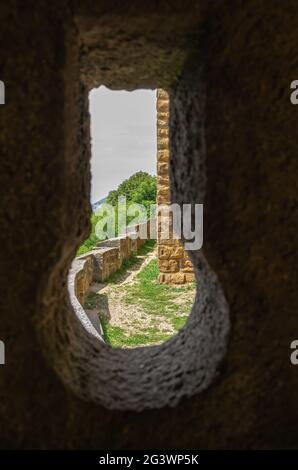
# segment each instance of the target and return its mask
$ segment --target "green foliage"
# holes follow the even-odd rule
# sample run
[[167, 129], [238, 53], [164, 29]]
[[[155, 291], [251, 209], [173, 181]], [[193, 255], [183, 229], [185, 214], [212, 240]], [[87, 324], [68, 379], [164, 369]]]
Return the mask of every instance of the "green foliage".
[[104, 336], [105, 342], [110, 345], [114, 347], [136, 347], [148, 343], [148, 340], [156, 342], [161, 342], [167, 340], [171, 335], [162, 333], [156, 328], [148, 328], [146, 333], [140, 334], [127, 335], [121, 327], [117, 326], [111, 326], [103, 315], [100, 318]]
[[143, 309], [149, 314], [152, 315], [157, 314], [172, 317], [173, 314], [181, 316], [188, 314], [193, 302], [193, 298], [186, 295], [186, 301], [180, 304], [176, 302], [176, 299], [186, 293], [194, 290], [194, 283], [186, 284], [178, 287], [165, 284], [158, 283], [157, 280], [159, 274], [158, 263], [157, 259], [154, 259], [138, 273], [136, 283], [126, 286], [126, 293], [124, 300], [127, 304], [134, 305], [141, 304]]
[[147, 206], [155, 203], [156, 199], [156, 177], [148, 174], [147, 172], [139, 171], [121, 183], [116, 190], [111, 191], [108, 196], [106, 202], [114, 206], [118, 205], [118, 197], [125, 196], [127, 203], [136, 203], [143, 204]]
[[145, 181], [142, 181], [138, 187], [131, 194], [131, 202], [132, 202], [144, 205], [146, 207], [147, 213], [149, 216], [150, 205], [154, 204], [156, 201], [156, 177], [149, 177], [152, 178]]
[[[142, 204], [146, 209], [147, 217], [150, 217], [150, 205], [156, 203], [156, 177], [152, 176], [145, 172], [139, 171], [126, 180], [121, 183], [116, 190], [110, 191], [110, 192], [105, 202], [115, 207], [115, 227], [116, 229], [115, 236], [118, 236], [118, 197], [125, 196], [126, 198], [127, 208], [133, 203]], [[97, 222], [105, 215], [99, 211], [92, 213], [91, 220], [91, 233], [79, 249], [77, 253], [77, 257], [91, 250], [102, 240], [97, 237], [95, 229]], [[135, 217], [132, 216], [127, 218], [127, 225]]]
[[77, 256], [79, 256], [91, 250], [95, 245], [101, 241], [96, 235], [95, 230], [96, 225], [100, 217], [100, 216], [95, 213], [92, 213], [91, 218], [91, 232], [89, 236], [85, 241], [80, 247], [77, 252]]

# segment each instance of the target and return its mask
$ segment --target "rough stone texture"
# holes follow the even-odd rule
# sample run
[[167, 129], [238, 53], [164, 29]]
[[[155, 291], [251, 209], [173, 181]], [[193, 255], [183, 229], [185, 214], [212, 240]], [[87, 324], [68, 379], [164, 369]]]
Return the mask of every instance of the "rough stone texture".
[[[76, 259], [72, 264], [68, 276], [68, 290], [71, 306], [76, 318], [82, 324], [86, 330], [98, 340], [104, 343], [102, 327], [98, 315], [91, 312], [88, 313], [84, 310], [83, 305], [86, 294], [93, 280], [96, 265], [94, 257], [90, 254], [88, 258], [82, 259]], [[83, 277], [86, 280], [83, 285], [83, 289], [78, 293], [78, 285]], [[88, 276], [86, 276], [86, 271], [88, 272]]]
[[121, 264], [120, 251], [118, 247], [112, 247], [108, 248], [104, 248], [99, 250], [94, 250], [94, 254], [98, 264], [98, 281], [105, 281], [109, 276], [120, 268]]
[[[75, 294], [81, 304], [83, 305], [87, 294], [91, 284], [94, 278], [94, 271], [95, 271], [94, 267], [95, 263], [94, 258], [96, 257], [86, 256], [84, 259], [84, 263], [83, 268], [80, 269], [76, 277], [75, 288]], [[81, 264], [79, 260], [78, 259], [78, 263]], [[73, 262], [76, 263], [76, 260]]]
[[[103, 282], [107, 279], [122, 266], [124, 260], [129, 258], [135, 252], [148, 240], [150, 239], [151, 227], [156, 225], [156, 219], [149, 219], [148, 221], [134, 226], [127, 235], [99, 242], [92, 250], [78, 257], [73, 263], [73, 269], [77, 263], [79, 268], [76, 276], [75, 291], [77, 297], [80, 303], [83, 304], [92, 281]], [[81, 268], [81, 259], [86, 260], [83, 268]]]
[[[157, 203], [161, 208], [157, 215], [157, 219], [158, 261], [158, 265], [160, 272], [158, 279], [160, 283], [175, 284], [183, 284], [194, 280], [194, 272], [192, 264], [180, 241], [174, 236], [173, 229], [173, 215], [171, 211], [167, 212], [166, 208], [170, 207], [171, 201], [170, 187], [169, 168], [169, 95], [164, 89], [157, 89], [157, 96], [156, 104], [157, 116]], [[186, 276], [185, 272], [193, 273], [193, 276]]]
[[[121, 266], [121, 258], [126, 254], [120, 250], [126, 246], [122, 237], [99, 243], [95, 249], [74, 260], [68, 278], [68, 286], [71, 304], [63, 321], [56, 326], [68, 336], [68, 348], [64, 350], [60, 361], [53, 364], [64, 383], [83, 399], [93, 401], [112, 409], [142, 410], [148, 408], [160, 408], [166, 405], [175, 406], [183, 396], [189, 396], [204, 389], [209, 385], [216, 374], [218, 365], [225, 350], [226, 340], [229, 325], [228, 320], [228, 308], [217, 279], [202, 256], [198, 257], [196, 266], [201, 268], [202, 292], [196, 302], [188, 324], [173, 338], [159, 346], [130, 349], [112, 348], [103, 342], [101, 325], [94, 326], [94, 322], [82, 308], [82, 304], [93, 280], [102, 282]], [[185, 282], [185, 273], [176, 272], [177, 260], [160, 260], [169, 264], [167, 271], [172, 273], [163, 282], [181, 284]], [[138, 246], [145, 242], [146, 238], [140, 238], [141, 234], [148, 236], [151, 224], [149, 219], [146, 223], [135, 226]], [[205, 319], [195, 313], [198, 309], [206, 310]], [[217, 338], [217, 343], [212, 344], [215, 333]], [[180, 253], [174, 251], [174, 255], [180, 257]]]
[[[298, 76], [296, 56], [298, 28], [297, 2], [250, 1], [176, 2], [99, 1], [71, 2], [30, 2], [1, 2], [1, 78], [6, 84], [6, 105], [0, 107], [1, 181], [1, 241], [0, 280], [2, 288], [0, 337], [6, 343], [6, 365], [1, 367], [0, 442], [2, 448], [241, 448], [297, 448], [297, 402], [298, 372], [289, 362], [289, 344], [296, 334], [298, 325], [297, 308], [297, 144], [296, 140], [297, 108], [289, 103], [289, 82]], [[191, 259], [199, 270], [200, 294], [187, 326], [161, 350], [150, 347], [150, 358], [144, 349], [130, 357], [110, 357], [108, 348], [99, 349], [100, 339], [71, 310], [66, 287], [67, 274], [78, 246], [89, 232], [90, 203], [88, 88], [102, 83], [115, 88], [158, 87], [168, 89], [171, 97], [171, 188], [173, 201], [201, 201], [206, 188], [204, 251], [224, 290], [230, 307], [232, 327], [228, 351], [217, 379], [203, 393], [193, 395], [193, 379], [207, 356], [206, 370], [213, 370], [226, 350], [219, 347], [227, 320], [222, 308], [225, 303], [218, 283], [204, 260]], [[149, 389], [149, 401], [154, 402], [153, 393], [167, 396], [170, 387], [174, 401], [186, 382], [190, 394], [174, 406], [136, 412], [108, 410], [93, 401], [79, 399], [62, 382], [72, 383], [75, 372], [79, 391], [101, 390], [110, 404], [118, 398], [104, 387], [117, 378], [121, 395], [129, 399], [124, 371], [131, 359], [129, 386], [141, 379], [139, 391]], [[159, 390], [151, 387], [153, 371], [165, 382]], [[91, 374], [99, 368], [106, 371], [105, 380]], [[209, 383], [202, 367], [201, 383]], [[70, 342], [75, 338], [77, 351], [72, 351]], [[149, 372], [143, 374], [142, 363]]]

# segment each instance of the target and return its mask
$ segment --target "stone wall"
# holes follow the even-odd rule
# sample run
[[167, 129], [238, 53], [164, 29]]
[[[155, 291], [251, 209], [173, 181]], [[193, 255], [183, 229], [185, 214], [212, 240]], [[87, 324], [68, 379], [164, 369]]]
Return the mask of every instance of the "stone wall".
[[[75, 289], [75, 293], [79, 301], [83, 305], [91, 284], [94, 281], [99, 282], [103, 282], [107, 279], [122, 266], [123, 262], [139, 249], [146, 241], [150, 239], [150, 236], [154, 237], [154, 229], [156, 223], [155, 219], [151, 219], [144, 223], [135, 226], [128, 235], [106, 240], [97, 244], [92, 250], [80, 256], [73, 261], [71, 269], [76, 271]], [[82, 266], [82, 259], [86, 261]], [[152, 229], [150, 233], [150, 227], [154, 228]]]
[[84, 324], [85, 328], [91, 332], [97, 340], [104, 342], [103, 335], [103, 331], [100, 319], [97, 313], [89, 311], [84, 309], [84, 304], [86, 295], [94, 279], [95, 271], [94, 256], [90, 256], [84, 259], [77, 259], [73, 262], [70, 270], [68, 274], [68, 280], [67, 284], [70, 303], [75, 317], [76, 317], [81, 324]]
[[71, 270], [76, 270], [76, 276], [75, 280], [74, 287], [75, 294], [80, 303], [83, 305], [85, 300], [86, 295], [89, 289], [94, 277], [94, 258], [91, 256], [87, 256], [80, 259], [74, 260]]
[[[180, 284], [194, 280], [194, 272], [192, 263], [183, 247], [181, 242], [173, 237], [173, 233], [172, 214], [160, 211], [158, 215], [158, 264], [160, 272], [159, 278], [159, 282], [163, 283]], [[157, 89], [157, 101], [156, 105], [157, 109], [157, 205], [168, 206], [171, 204], [169, 170], [169, 97], [167, 92], [162, 89]]]
[[[136, 0], [85, 2], [43, 1], [35, 2], [1, 2], [1, 78], [6, 84], [6, 104], [0, 107], [2, 157], [0, 161], [1, 223], [0, 280], [1, 340], [5, 343], [6, 365], [1, 367], [0, 445], [2, 449], [161, 449], [178, 448], [223, 449], [298, 449], [297, 406], [298, 372], [289, 360], [290, 344], [298, 332], [297, 247], [298, 221], [296, 107], [289, 102], [289, 82], [298, 77], [297, 51], [298, 19], [296, 2], [238, 1], [216, 0], [209, 2], [188, 1], [142, 2]], [[108, 347], [94, 335], [88, 325], [79, 321], [70, 305], [66, 279], [75, 253], [90, 231], [90, 146], [88, 90], [103, 84], [113, 89], [164, 88], [170, 91], [171, 191], [172, 201], [192, 200], [204, 204], [204, 258], [191, 256], [200, 282], [198, 297], [185, 327], [173, 338], [159, 346], [126, 350]], [[225, 350], [226, 324], [219, 284], [227, 297], [232, 325], [229, 347]], [[148, 409], [139, 412], [117, 411], [121, 409]]]

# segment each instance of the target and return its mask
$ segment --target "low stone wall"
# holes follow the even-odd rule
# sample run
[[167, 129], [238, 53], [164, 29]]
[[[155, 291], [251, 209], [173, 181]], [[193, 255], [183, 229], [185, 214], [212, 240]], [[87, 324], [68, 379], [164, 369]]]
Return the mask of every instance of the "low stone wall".
[[98, 316], [87, 312], [83, 307], [85, 296], [92, 282], [92, 277], [94, 270], [93, 258], [91, 256], [85, 259], [75, 260], [72, 264], [68, 277], [68, 285], [69, 299], [75, 315], [79, 321], [92, 336], [104, 342], [103, 336], [103, 332], [100, 320]]
[[72, 264], [72, 273], [75, 277], [74, 286], [74, 292], [81, 305], [84, 304], [86, 296], [93, 281], [102, 282], [106, 280], [121, 267], [125, 259], [127, 259], [141, 247], [150, 237], [154, 238], [155, 233], [150, 233], [150, 226], [155, 227], [155, 220], [151, 219], [134, 227], [128, 235], [106, 240], [97, 244], [91, 251], [84, 254], [75, 259]]
[[74, 291], [77, 298], [82, 305], [84, 304], [86, 294], [93, 280], [94, 276], [94, 270], [95, 266], [93, 256], [87, 256], [86, 258], [74, 261], [72, 265], [72, 269], [75, 276]]

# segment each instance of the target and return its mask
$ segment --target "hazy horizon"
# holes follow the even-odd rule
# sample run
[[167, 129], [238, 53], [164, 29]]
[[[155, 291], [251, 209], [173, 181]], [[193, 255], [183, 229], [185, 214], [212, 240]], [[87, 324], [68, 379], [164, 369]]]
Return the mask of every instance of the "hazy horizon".
[[122, 91], [112, 91], [102, 86], [92, 90], [89, 95], [89, 107], [91, 119], [91, 171], [92, 175], [91, 188], [91, 202], [93, 203], [107, 196], [110, 191], [116, 188], [123, 180], [128, 178], [137, 171], [145, 171], [156, 176], [156, 91], [148, 90], [137, 90], [132, 92]]

